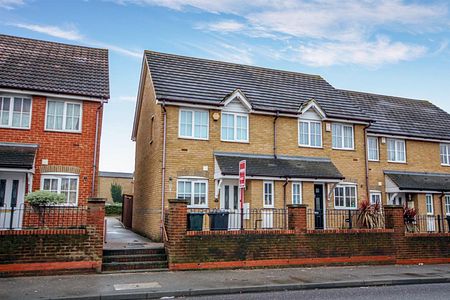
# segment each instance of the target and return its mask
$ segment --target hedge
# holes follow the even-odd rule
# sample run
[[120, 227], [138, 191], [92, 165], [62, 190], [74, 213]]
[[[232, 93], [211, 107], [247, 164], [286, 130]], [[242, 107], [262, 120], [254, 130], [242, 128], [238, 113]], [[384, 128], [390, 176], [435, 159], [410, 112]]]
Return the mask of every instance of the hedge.
[[115, 203], [113, 204], [106, 204], [105, 207], [105, 213], [107, 216], [114, 215], [121, 215], [122, 211], [122, 203]]

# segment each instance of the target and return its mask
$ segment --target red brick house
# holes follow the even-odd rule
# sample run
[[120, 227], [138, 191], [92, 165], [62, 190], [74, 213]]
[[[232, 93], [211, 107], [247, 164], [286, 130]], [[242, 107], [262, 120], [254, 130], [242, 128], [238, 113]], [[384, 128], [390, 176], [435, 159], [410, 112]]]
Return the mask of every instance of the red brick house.
[[[24, 204], [24, 196], [31, 191], [46, 190], [64, 194], [67, 202], [62, 206], [85, 206], [89, 197], [96, 195], [98, 167], [103, 106], [109, 99], [109, 84], [108, 53], [107, 49], [98, 49], [3, 35], [0, 35], [0, 222], [0, 228], [21, 228], [23, 220], [20, 209]], [[17, 210], [14, 214], [10, 212], [13, 207]]]

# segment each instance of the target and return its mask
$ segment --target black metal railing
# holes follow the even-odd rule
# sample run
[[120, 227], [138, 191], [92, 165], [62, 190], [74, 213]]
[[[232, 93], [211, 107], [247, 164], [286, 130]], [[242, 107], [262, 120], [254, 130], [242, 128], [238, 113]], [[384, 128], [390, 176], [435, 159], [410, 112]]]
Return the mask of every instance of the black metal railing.
[[442, 217], [441, 215], [417, 215], [411, 219], [405, 218], [405, 228], [406, 232], [413, 233], [450, 233], [450, 216], [446, 216]]
[[355, 229], [364, 228], [368, 229], [383, 228], [385, 227], [384, 218], [383, 212], [373, 213], [370, 217], [372, 222], [368, 226], [368, 222], [363, 221], [363, 218], [358, 210], [340, 209], [328, 209], [323, 212], [312, 210], [314, 209], [307, 209], [307, 229]]
[[69, 206], [56, 206], [34, 207], [24, 204], [17, 207], [8, 207], [4, 206], [0, 207], [0, 230], [17, 229], [79, 229], [86, 228], [87, 220], [87, 207]]
[[201, 208], [189, 208], [187, 217], [188, 219], [188, 224], [187, 229], [191, 231], [225, 230], [257, 230], [262, 229], [266, 230], [283, 229], [287, 229], [287, 209], [270, 208], [252, 209], [244, 209], [243, 214], [240, 209], [232, 210]]

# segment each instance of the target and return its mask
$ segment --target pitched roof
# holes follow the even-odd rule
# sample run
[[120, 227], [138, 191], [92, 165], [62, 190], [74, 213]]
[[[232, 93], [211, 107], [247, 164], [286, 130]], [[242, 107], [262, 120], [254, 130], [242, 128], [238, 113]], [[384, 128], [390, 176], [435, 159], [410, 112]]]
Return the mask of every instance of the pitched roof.
[[288, 178], [300, 178], [323, 179], [333, 179], [340, 180], [345, 178], [332, 162], [327, 158], [298, 157], [292, 156], [279, 156], [275, 159], [273, 155], [256, 155], [237, 153], [224, 153], [216, 152], [214, 155], [222, 175], [239, 175], [239, 162], [246, 159], [247, 176], [252, 176]]
[[450, 192], [450, 174], [432, 173], [409, 172], [389, 171], [383, 172], [398, 186], [400, 190], [409, 190], [432, 191], [439, 191]]
[[367, 93], [342, 90], [342, 92], [355, 102], [364, 112], [368, 116], [375, 121], [368, 129], [368, 132], [377, 133], [388, 133], [394, 135], [400, 135], [423, 138], [430, 138], [450, 140], [450, 115], [446, 112], [428, 101]]
[[119, 172], [113, 172], [103, 171], [99, 171], [99, 177], [103, 177], [118, 178], [127, 178], [132, 179], [133, 177], [133, 173]]
[[11, 36], [0, 34], [0, 88], [20, 89], [54, 93], [66, 94], [104, 99], [109, 99], [109, 79], [108, 50], [71, 45]]
[[4, 143], [0, 143], [0, 168], [27, 169], [32, 169], [34, 166], [34, 162], [35, 156], [38, 146], [34, 144], [26, 144]]
[[296, 114], [302, 104], [312, 99], [316, 100], [329, 117], [346, 118], [356, 120], [368, 120], [359, 108], [346, 96], [334, 88], [320, 76], [291, 72], [217, 61], [161, 53], [150, 51], [145, 51], [145, 55], [151, 74], [156, 94], [157, 100], [165, 100], [191, 102], [200, 104], [221, 105], [222, 100], [228, 95], [238, 89], [242, 91], [255, 110], [278, 111]]

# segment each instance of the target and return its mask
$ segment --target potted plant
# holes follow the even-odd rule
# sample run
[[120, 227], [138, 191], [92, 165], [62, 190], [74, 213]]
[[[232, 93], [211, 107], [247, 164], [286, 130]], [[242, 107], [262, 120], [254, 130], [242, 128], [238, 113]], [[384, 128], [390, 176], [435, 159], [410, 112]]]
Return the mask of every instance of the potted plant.
[[384, 225], [384, 217], [381, 211], [381, 207], [379, 203], [372, 204], [367, 200], [365, 200], [360, 203], [359, 209], [358, 207], [357, 224], [362, 228], [369, 228], [367, 229], [382, 228]]
[[415, 232], [419, 229], [417, 227], [416, 216], [417, 212], [416, 211], [414, 208], [409, 208], [406, 206], [404, 206], [403, 211], [403, 216], [405, 225], [407, 232]]

